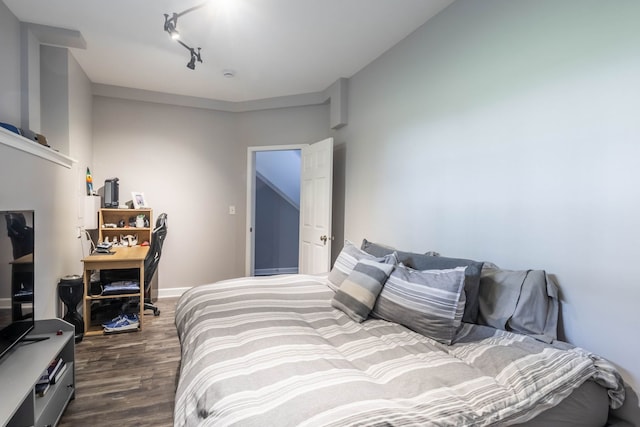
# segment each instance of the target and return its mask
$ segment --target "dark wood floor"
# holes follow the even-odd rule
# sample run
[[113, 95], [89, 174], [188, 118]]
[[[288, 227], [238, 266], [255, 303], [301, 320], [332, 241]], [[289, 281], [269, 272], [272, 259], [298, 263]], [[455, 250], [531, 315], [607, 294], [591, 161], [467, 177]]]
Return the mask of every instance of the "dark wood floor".
[[150, 310], [144, 317], [143, 331], [84, 338], [76, 347], [76, 394], [65, 412], [59, 425], [63, 427], [90, 426], [94, 427], [165, 426], [173, 426], [173, 409], [180, 357], [180, 347], [174, 322], [174, 309], [177, 298], [159, 300], [156, 304], [161, 310], [161, 315], [155, 318]]

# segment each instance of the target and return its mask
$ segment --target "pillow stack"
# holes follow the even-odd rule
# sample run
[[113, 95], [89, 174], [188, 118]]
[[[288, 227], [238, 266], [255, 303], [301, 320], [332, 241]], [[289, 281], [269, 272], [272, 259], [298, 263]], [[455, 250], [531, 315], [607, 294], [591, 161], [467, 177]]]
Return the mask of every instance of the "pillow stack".
[[[492, 264], [467, 259], [443, 257], [434, 252], [424, 254], [400, 251], [389, 246], [364, 240], [359, 249], [347, 241], [329, 276], [329, 286], [335, 291], [340, 291], [332, 303], [358, 322], [365, 320], [368, 315], [400, 324], [444, 344], [450, 344], [462, 322], [478, 324], [526, 335], [547, 343], [556, 341], [559, 316], [558, 285], [544, 270], [503, 270]], [[369, 277], [357, 292], [353, 282], [363, 283], [364, 278], [355, 276], [347, 288], [341, 290], [341, 285], [361, 260], [394, 265], [388, 277], [383, 276], [389, 268], [377, 268], [383, 272], [375, 275], [375, 280], [381, 284], [374, 284]], [[369, 292], [364, 298], [363, 287]], [[372, 298], [375, 302], [370, 309]]]
[[363, 239], [361, 249], [373, 256], [379, 257], [393, 252], [397, 255], [398, 261], [415, 270], [433, 270], [450, 269], [458, 267], [467, 267], [465, 271], [465, 291], [466, 301], [463, 321], [469, 323], [477, 323], [479, 306], [479, 297], [480, 279], [483, 267], [483, 262], [466, 259], [429, 255], [430, 253], [422, 254], [410, 252], [396, 251], [392, 248], [388, 246], [376, 243]]
[[418, 271], [398, 262], [398, 254], [391, 248], [391, 253], [372, 255], [356, 247], [347, 240], [328, 277], [328, 284], [336, 293], [331, 302], [332, 306], [341, 310], [354, 320], [360, 322], [365, 321], [370, 314], [381, 319], [401, 324], [421, 334], [447, 345], [451, 343], [461, 323], [465, 307], [465, 266], [448, 269]]

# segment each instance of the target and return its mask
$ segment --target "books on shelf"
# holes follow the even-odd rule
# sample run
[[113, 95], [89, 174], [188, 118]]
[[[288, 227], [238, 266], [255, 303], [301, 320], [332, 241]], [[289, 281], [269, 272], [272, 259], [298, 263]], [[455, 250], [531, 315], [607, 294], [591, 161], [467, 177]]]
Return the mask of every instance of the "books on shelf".
[[58, 357], [54, 359], [43, 373], [41, 377], [41, 380], [45, 380], [50, 381], [58, 372], [62, 367], [64, 365], [64, 361], [62, 357]]
[[41, 397], [45, 395], [49, 389], [51, 385], [55, 384], [65, 372], [67, 368], [66, 362], [60, 356], [54, 359], [43, 373], [40, 378], [36, 384], [35, 389], [36, 394]]
[[61, 368], [58, 371], [51, 379], [50, 384], [56, 384], [60, 378], [61, 378], [65, 371], [66, 371], [67, 367], [66, 363], [63, 362], [63, 364]]
[[46, 383], [40, 383], [36, 384], [35, 389], [37, 396], [42, 397], [45, 395], [51, 386], [52, 385], [48, 382]]

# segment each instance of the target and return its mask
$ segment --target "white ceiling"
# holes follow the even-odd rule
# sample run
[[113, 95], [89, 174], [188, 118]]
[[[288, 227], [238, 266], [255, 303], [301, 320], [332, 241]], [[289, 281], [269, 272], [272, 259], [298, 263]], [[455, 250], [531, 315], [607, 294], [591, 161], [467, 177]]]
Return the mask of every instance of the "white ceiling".
[[[323, 91], [340, 77], [350, 77], [408, 35], [433, 16], [450, 4], [454, 0], [209, 0], [206, 7], [184, 15], [178, 19], [178, 28], [186, 45], [202, 48], [202, 64], [198, 63], [195, 70], [188, 70], [189, 51], [172, 40], [163, 30], [164, 14], [180, 13], [204, 0], [2, 0], [20, 21], [80, 31], [86, 42], [86, 49], [71, 48], [72, 53], [92, 82], [97, 83], [219, 100], [240, 102]], [[236, 73], [235, 78], [224, 78], [221, 72], [232, 68]]]

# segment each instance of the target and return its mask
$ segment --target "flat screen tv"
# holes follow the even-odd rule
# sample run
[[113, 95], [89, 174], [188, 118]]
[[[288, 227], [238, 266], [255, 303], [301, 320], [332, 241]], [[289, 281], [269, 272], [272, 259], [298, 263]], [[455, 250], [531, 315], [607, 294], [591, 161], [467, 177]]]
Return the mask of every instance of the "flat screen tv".
[[6, 211], [0, 210], [0, 358], [4, 355], [30, 332], [34, 326], [34, 211]]

